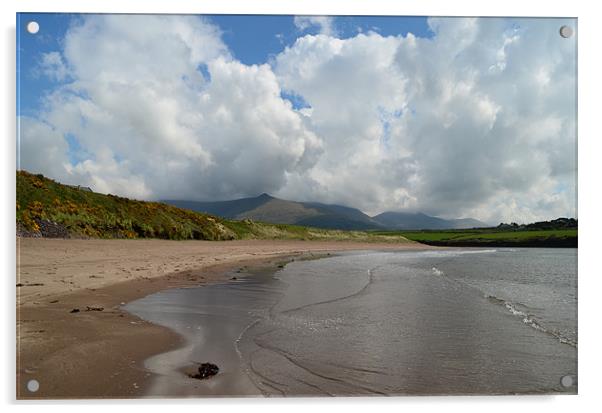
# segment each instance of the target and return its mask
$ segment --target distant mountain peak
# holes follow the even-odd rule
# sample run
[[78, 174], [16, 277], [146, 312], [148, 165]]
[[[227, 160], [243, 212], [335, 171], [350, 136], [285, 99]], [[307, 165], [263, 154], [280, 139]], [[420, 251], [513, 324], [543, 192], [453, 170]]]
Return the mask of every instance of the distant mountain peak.
[[425, 214], [421, 212], [396, 212], [391, 211], [385, 212], [371, 218], [383, 226], [391, 229], [408, 230], [435, 229], [456, 229], [482, 227], [487, 227], [490, 225], [472, 218], [454, 219], [445, 219]]
[[261, 199], [276, 199], [270, 195], [266, 193], [263, 193], [256, 198]]

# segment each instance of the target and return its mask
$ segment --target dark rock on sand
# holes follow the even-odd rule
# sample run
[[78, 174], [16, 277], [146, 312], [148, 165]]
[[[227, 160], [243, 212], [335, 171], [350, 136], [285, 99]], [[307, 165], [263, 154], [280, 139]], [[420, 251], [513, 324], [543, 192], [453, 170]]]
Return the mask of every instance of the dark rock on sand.
[[205, 379], [211, 377], [215, 375], [219, 372], [219, 368], [217, 365], [210, 363], [202, 363], [198, 368], [198, 373], [196, 374], [190, 374], [191, 379], [192, 378], [199, 379]]
[[31, 237], [58, 238], [70, 238], [70, 234], [68, 230], [65, 225], [55, 222], [43, 219], [36, 218], [34, 220], [38, 226], [39, 230], [35, 231], [30, 230], [24, 227], [21, 223], [17, 222], [17, 229], [16, 227], [17, 236], [24, 237]]
[[86, 311], [102, 311], [105, 309], [102, 307], [95, 307], [87, 306], [86, 309]]
[[71, 310], [70, 313], [77, 313], [81, 311], [77, 308], [75, 308]]
[[18, 222], [16, 224], [16, 236], [19, 237], [38, 237], [36, 238], [42, 237], [42, 234], [38, 231], [32, 231], [27, 229], [22, 223]]
[[65, 226], [56, 222], [45, 220], [39, 219], [41, 220], [37, 220], [38, 225], [40, 228], [40, 232], [44, 238], [69, 238], [70, 234]]

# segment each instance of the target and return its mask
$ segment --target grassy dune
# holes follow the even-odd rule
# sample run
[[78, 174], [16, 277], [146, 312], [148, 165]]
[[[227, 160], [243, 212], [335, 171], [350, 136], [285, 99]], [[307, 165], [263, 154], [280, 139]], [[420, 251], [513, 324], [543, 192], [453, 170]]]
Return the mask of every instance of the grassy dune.
[[208, 240], [267, 239], [319, 240], [405, 243], [410, 242], [400, 234], [381, 234], [359, 231], [327, 230], [301, 226], [270, 224], [248, 220], [232, 221], [156, 202], [139, 201], [121, 197], [85, 191], [56, 182], [41, 175], [36, 175], [23, 171], [17, 171], [17, 210], [16, 215], [18, 231], [23, 235], [38, 236], [59, 236], [105, 238], [155, 238], [181, 240], [192, 239]]

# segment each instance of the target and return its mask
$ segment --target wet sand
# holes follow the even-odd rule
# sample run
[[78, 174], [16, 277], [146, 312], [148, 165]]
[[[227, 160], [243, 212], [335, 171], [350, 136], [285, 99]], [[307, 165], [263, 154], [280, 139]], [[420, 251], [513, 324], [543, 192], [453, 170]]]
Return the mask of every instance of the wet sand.
[[[21, 399], [40, 398], [119, 398], [140, 397], [145, 394], [153, 378], [151, 373], [144, 368], [143, 361], [152, 355], [180, 347], [184, 340], [171, 330], [144, 321], [122, 310], [120, 305], [155, 292], [171, 288], [229, 281], [228, 271], [238, 267], [254, 265], [275, 265], [286, 257], [333, 251], [377, 249], [382, 250], [423, 249], [428, 247], [416, 243], [399, 244], [299, 241], [229, 241], [225, 242], [142, 240], [78, 240], [17, 238], [17, 397]], [[41, 384], [36, 393], [28, 392], [25, 384], [33, 378]], [[80, 312], [71, 313], [74, 308]]]

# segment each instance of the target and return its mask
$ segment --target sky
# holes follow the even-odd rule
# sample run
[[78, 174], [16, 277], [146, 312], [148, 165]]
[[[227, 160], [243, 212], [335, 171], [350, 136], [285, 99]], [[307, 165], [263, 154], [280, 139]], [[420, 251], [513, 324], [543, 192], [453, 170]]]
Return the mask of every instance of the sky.
[[[562, 24], [577, 28], [574, 19], [492, 18], [443, 18], [372, 16], [118, 15], [34, 14], [17, 15], [17, 69], [18, 167], [65, 183], [89, 186], [98, 192], [144, 199], [228, 200], [268, 193], [285, 199], [344, 204], [373, 215], [385, 211], [421, 212], [446, 218], [473, 217], [489, 223], [536, 221], [564, 216], [576, 217], [576, 35], [565, 39], [558, 34]], [[34, 35], [25, 30], [29, 21], [39, 22], [40, 30]]]

